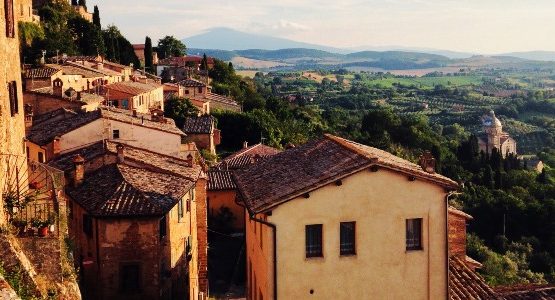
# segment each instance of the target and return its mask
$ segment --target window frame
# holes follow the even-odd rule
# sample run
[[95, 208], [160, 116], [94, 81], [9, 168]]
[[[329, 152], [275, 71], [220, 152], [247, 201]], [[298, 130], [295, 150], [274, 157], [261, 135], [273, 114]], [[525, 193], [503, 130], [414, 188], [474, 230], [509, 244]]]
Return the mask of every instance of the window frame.
[[159, 221], [159, 237], [160, 241], [164, 241], [166, 239], [167, 235], [167, 219], [166, 215], [163, 215], [161, 219]]
[[120, 139], [121, 135], [120, 134], [120, 130], [118, 129], [113, 129], [112, 132], [112, 139]]
[[182, 221], [181, 220], [184, 216], [184, 207], [183, 203], [184, 199], [182, 197], [178, 203], [178, 221]]
[[[340, 222], [340, 239], [339, 248], [341, 256], [351, 256], [356, 255], [356, 221], [350, 221], [348, 222]], [[349, 249], [343, 247], [344, 244], [352, 244]], [[351, 242], [347, 241], [344, 241], [344, 238], [351, 238]], [[351, 226], [352, 224], [352, 230], [344, 226]], [[344, 232], [344, 229], [348, 231]]]
[[15, 38], [15, 19], [14, 4], [14, 0], [4, 0], [4, 8], [5, 12], [4, 13], [6, 22], [5, 24], [6, 28], [5, 29], [5, 33], [7, 38]]
[[17, 82], [15, 81], [11, 81], [7, 83], [8, 95], [9, 99], [10, 111], [11, 117], [13, 117], [19, 113], [19, 102], [17, 90]]
[[[305, 226], [305, 258], [314, 258], [323, 257], [323, 224], [310, 224]], [[312, 238], [308, 235], [311, 233], [318, 233], [314, 238], [317, 243], [313, 244], [311, 240]], [[308, 250], [312, 247], [320, 247], [315, 249], [317, 251]], [[310, 232], [315, 229], [317, 231]]]
[[[423, 250], [423, 218], [409, 218], [411, 219], [406, 219], [405, 226], [406, 235], [405, 239], [406, 251], [419, 251]], [[418, 227], [416, 230], [412, 227]]]
[[37, 155], [37, 159], [39, 163], [44, 163], [45, 159], [44, 161], [44, 154], [43, 152], [39, 151]]

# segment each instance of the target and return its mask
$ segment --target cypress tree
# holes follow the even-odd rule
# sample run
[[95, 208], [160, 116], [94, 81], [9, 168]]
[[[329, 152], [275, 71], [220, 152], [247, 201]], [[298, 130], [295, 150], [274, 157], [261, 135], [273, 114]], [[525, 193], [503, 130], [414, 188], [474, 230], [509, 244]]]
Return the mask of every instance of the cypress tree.
[[484, 171], [482, 180], [482, 184], [487, 187], [487, 188], [492, 189], [494, 184], [493, 172], [491, 166], [487, 165]]
[[81, 6], [82, 6], [86, 9], [87, 9], [86, 0], [78, 0], [78, 5]]
[[147, 36], [145, 39], [144, 58], [145, 56], [145, 68], [147, 71], [152, 73], [154, 71], [153, 64], [153, 50], [151, 38]]
[[101, 29], [100, 17], [99, 12], [98, 6], [95, 5], [94, 7], [93, 18], [93, 24], [99, 29]]
[[201, 67], [200, 65], [201, 70], [208, 70], [208, 66], [207, 57], [205, 53], [203, 54], [203, 58], [201, 62]]

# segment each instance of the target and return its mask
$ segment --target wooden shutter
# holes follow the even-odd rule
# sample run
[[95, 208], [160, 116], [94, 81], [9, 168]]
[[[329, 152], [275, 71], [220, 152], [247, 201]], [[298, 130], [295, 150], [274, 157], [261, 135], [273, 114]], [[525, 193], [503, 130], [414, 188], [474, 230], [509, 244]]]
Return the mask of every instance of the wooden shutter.
[[5, 8], [6, 29], [6, 36], [9, 38], [14, 38], [15, 36], [15, 26], [14, 13], [13, 0], [4, 0], [5, 4], [4, 6]]
[[15, 81], [11, 81], [13, 82], [9, 82], [7, 86], [10, 104], [10, 110], [11, 116], [13, 116], [19, 112], [18, 100], [17, 93], [17, 85]]

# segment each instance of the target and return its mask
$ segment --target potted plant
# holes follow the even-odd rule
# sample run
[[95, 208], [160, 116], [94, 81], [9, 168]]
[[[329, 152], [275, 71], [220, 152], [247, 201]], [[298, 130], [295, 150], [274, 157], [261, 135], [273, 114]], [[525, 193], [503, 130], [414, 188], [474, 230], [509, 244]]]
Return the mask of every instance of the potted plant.
[[49, 222], [40, 220], [41, 219], [33, 218], [31, 222], [33, 227], [37, 229], [38, 234], [40, 237], [44, 237], [48, 235], [48, 230]]

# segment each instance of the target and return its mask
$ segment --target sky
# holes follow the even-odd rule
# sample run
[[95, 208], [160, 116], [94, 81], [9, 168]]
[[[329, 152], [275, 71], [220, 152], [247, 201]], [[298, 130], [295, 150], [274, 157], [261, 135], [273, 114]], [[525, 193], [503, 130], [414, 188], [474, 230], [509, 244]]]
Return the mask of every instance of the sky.
[[146, 34], [155, 41], [167, 35], [183, 38], [201, 33], [213, 27], [226, 27], [246, 32], [286, 38], [309, 43], [341, 48], [397, 46], [449, 50], [488, 54], [522, 51], [540, 50], [555, 51], [555, 0], [331, 0], [229, 0], [196, 1], [186, 0], [88, 0], [88, 6], [99, 5], [102, 25], [115, 24], [132, 43], [143, 43]]

